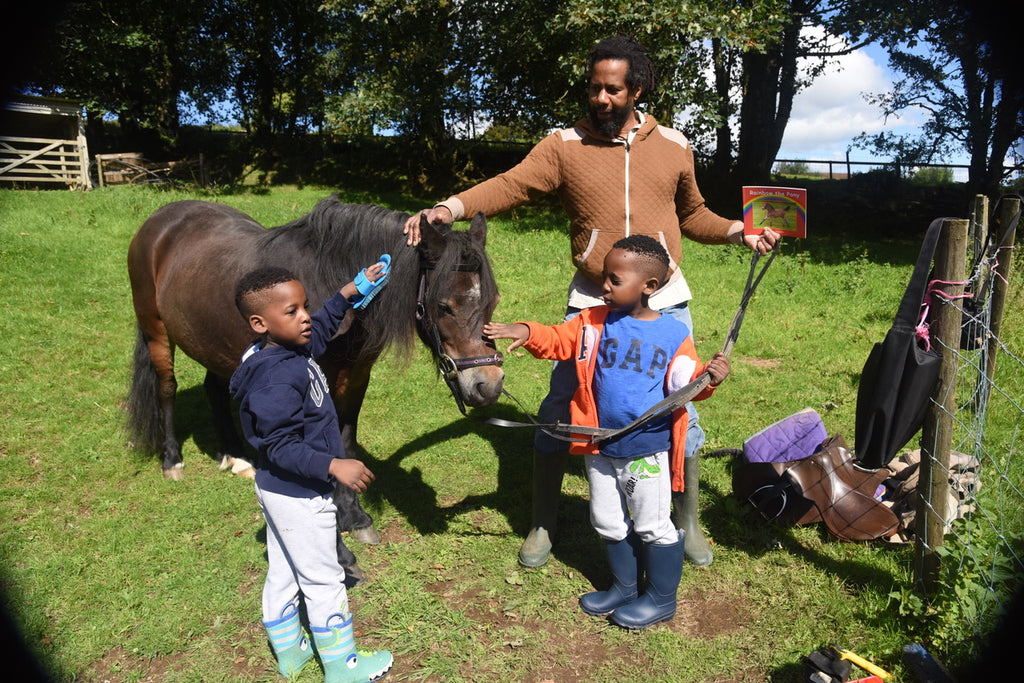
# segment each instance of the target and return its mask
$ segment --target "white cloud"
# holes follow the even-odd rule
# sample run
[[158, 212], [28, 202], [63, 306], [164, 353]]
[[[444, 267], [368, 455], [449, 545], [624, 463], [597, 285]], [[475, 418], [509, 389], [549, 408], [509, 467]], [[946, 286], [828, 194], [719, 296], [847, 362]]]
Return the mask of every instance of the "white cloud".
[[[886, 130], [910, 129], [914, 127], [914, 121], [892, 117], [886, 120], [879, 107], [866, 101], [864, 94], [886, 92], [892, 85], [891, 75], [875, 56], [882, 53], [858, 50], [837, 60], [805, 90], [797, 94], [778, 158], [842, 159], [855, 136], [865, 132], [870, 134]], [[867, 151], [853, 150], [850, 158], [867, 156]]]

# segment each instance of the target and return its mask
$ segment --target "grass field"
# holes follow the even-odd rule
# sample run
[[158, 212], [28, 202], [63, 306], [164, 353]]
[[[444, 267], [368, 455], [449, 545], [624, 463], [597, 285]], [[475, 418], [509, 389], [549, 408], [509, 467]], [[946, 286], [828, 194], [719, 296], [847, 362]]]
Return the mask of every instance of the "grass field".
[[[936, 641], [923, 619], [903, 617], [890, 594], [911, 587], [911, 550], [905, 546], [836, 543], [819, 527], [781, 528], [763, 521], [732, 496], [728, 459], [706, 457], [702, 463], [702, 521], [716, 551], [712, 566], [685, 568], [676, 618], [643, 632], [627, 632], [578, 611], [577, 597], [608, 580], [602, 545], [588, 523], [586, 482], [576, 461], [563, 488], [561, 527], [552, 560], [539, 570], [518, 567], [516, 553], [529, 524], [530, 431], [492, 427], [462, 417], [422, 348], [407, 368], [387, 357], [377, 365], [360, 422], [361, 455], [378, 478], [363, 500], [385, 539], [378, 547], [350, 542], [369, 580], [349, 592], [361, 646], [393, 650], [395, 681], [801, 681], [801, 656], [835, 641], [908, 681], [899, 657], [904, 643]], [[128, 241], [149, 213], [168, 202], [200, 194], [145, 188], [109, 188], [85, 193], [0, 190], [0, 407], [0, 580], [5, 604], [32, 651], [59, 681], [278, 681], [259, 618], [264, 562], [264, 529], [250, 481], [220, 470], [210, 456], [215, 450], [198, 364], [179, 357], [178, 424], [185, 460], [185, 481], [164, 481], [157, 460], [132, 453], [119, 427], [135, 330], [124, 258]], [[825, 234], [784, 246], [751, 304], [732, 356], [733, 374], [712, 399], [699, 406], [708, 441], [705, 451], [738, 446], [755, 431], [809, 405], [821, 413], [830, 432], [853, 438], [857, 382], [867, 353], [888, 328], [918, 249], [917, 241], [874, 243]], [[495, 319], [559, 321], [571, 270], [563, 216], [541, 210], [522, 210], [489, 222], [488, 246], [502, 295]], [[699, 352], [705, 358], [721, 347], [747, 277], [750, 255], [737, 248], [685, 244], [683, 267], [694, 291], [693, 313]], [[202, 196], [235, 206], [265, 225], [280, 225], [308, 211], [329, 189], [290, 187]], [[506, 357], [506, 388], [533, 412], [545, 393], [549, 364], [516, 351]], [[343, 199], [412, 211], [424, 204], [416, 198], [342, 193]], [[1003, 337], [1013, 345], [1023, 326], [1020, 287], [1013, 287]], [[523, 421], [522, 412], [507, 400], [479, 413]], [[298, 680], [323, 680], [314, 664]], [[921, 232], [933, 216], [922, 215]]]

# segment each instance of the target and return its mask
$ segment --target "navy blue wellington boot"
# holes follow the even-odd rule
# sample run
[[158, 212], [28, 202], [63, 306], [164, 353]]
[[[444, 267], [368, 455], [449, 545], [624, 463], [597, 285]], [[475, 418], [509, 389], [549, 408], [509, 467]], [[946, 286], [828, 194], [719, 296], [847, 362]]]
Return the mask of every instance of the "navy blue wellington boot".
[[593, 616], [605, 616], [634, 600], [638, 597], [638, 549], [642, 544], [637, 536], [631, 533], [627, 538], [617, 542], [606, 542], [606, 547], [613, 578], [613, 585], [606, 591], [597, 591], [585, 594], [580, 599], [580, 606], [583, 611]]
[[659, 622], [670, 620], [675, 614], [678, 587], [681, 579], [684, 551], [684, 538], [671, 545], [643, 544], [646, 558], [646, 590], [639, 598], [613, 611], [610, 619], [619, 626], [629, 629], [643, 629]]

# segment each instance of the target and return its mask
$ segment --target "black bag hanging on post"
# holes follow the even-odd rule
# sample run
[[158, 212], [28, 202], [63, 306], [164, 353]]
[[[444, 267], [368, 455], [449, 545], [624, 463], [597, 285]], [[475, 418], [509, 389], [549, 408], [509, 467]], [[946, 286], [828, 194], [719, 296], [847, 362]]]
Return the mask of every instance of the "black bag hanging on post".
[[927, 340], [918, 338], [916, 330], [925, 296], [933, 257], [944, 219], [937, 219], [929, 226], [911, 278], [891, 328], [882, 342], [875, 344], [863, 368], [857, 396], [855, 423], [855, 447], [858, 461], [863, 467], [878, 468], [885, 466], [922, 426], [931, 394], [937, 381], [941, 364], [941, 353], [930, 346]]

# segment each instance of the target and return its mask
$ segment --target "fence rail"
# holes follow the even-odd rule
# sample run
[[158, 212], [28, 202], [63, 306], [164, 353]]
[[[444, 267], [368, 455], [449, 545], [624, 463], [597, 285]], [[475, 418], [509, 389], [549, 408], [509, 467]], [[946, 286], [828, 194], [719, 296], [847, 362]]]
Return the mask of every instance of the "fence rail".
[[[956, 182], [967, 182], [969, 166], [965, 164], [942, 164], [922, 163], [906, 164], [899, 160], [885, 161], [852, 161], [847, 154], [845, 159], [820, 160], [810, 159], [776, 159], [773, 165], [773, 173], [779, 173], [782, 166], [788, 164], [805, 166], [812, 173], [819, 173], [823, 176], [827, 175], [828, 179], [847, 179], [855, 173], [881, 169], [892, 171], [902, 178], [906, 172], [916, 169], [933, 168], [948, 169], [952, 170], [952, 180]], [[1024, 168], [1019, 166], [1004, 167], [1003, 170], [1007, 177], [1019, 176], [1024, 172]]]

